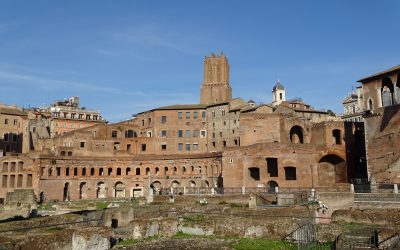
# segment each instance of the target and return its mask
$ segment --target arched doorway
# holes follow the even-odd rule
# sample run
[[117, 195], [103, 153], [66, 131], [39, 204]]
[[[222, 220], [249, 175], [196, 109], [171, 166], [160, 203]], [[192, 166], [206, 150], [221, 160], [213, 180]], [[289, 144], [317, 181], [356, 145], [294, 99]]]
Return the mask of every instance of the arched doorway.
[[319, 185], [322, 186], [329, 186], [330, 184], [337, 183], [346, 183], [347, 181], [347, 168], [346, 163], [344, 159], [334, 154], [330, 154], [323, 156], [319, 161], [318, 175], [319, 181]]
[[42, 190], [42, 192], [40, 192], [39, 197], [39, 204], [43, 204], [41, 203], [45, 202], [45, 194]]
[[175, 180], [171, 182], [171, 187], [174, 188], [180, 187], [180, 183], [177, 181]]
[[290, 130], [290, 141], [293, 143], [300, 143], [300, 144], [304, 143], [304, 135], [303, 130], [300, 126], [296, 125], [297, 126], [293, 126]]
[[86, 182], [82, 182], [81, 184], [80, 182], [79, 191], [79, 199], [87, 199], [87, 184]]
[[196, 182], [192, 180], [189, 182], [189, 186], [192, 187], [196, 187]]
[[97, 186], [96, 193], [97, 191], [96, 197], [99, 198], [107, 198], [107, 187], [105, 183], [103, 182], [99, 182], [98, 184], [97, 182]]
[[114, 197], [117, 198], [124, 198], [125, 196], [125, 187], [123, 183], [121, 182], [117, 182], [114, 187], [115, 192]]
[[275, 193], [276, 187], [279, 187], [277, 182], [273, 181], [268, 181], [267, 184], [267, 192], [270, 193]]
[[162, 187], [160, 182], [159, 181], [155, 181], [149, 186], [153, 189], [153, 193], [156, 194], [161, 194]]
[[64, 184], [63, 195], [63, 201], [68, 201], [70, 200], [69, 195], [69, 184], [68, 182]]

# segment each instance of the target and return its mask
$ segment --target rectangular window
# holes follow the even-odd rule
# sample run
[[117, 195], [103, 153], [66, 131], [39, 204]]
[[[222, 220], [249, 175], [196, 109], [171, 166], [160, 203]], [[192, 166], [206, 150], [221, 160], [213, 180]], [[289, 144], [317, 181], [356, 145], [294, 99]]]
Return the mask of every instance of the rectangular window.
[[141, 121], [142, 125], [143, 127], [145, 123], [145, 121], [144, 120]]
[[80, 148], [84, 148], [85, 146], [85, 142], [80, 142]]
[[141, 151], [146, 151], [146, 144], [141, 144]]
[[8, 124], [8, 119], [5, 119], [4, 122], [4, 124]]
[[227, 142], [225, 141], [223, 141], [223, 147], [226, 147], [227, 146]]
[[194, 112], [193, 113], [193, 118], [196, 119], [198, 118], [198, 112], [196, 111]]
[[278, 159], [276, 158], [266, 158], [267, 166], [267, 173], [268, 173], [270, 177], [278, 177]]
[[32, 174], [28, 174], [27, 177], [27, 187], [32, 187]]
[[168, 150], [167, 149], [167, 144], [162, 144], [161, 146], [161, 150], [164, 151]]
[[183, 143], [178, 143], [178, 151], [182, 151], [183, 149]]
[[221, 131], [219, 134], [220, 134], [220, 137], [224, 136], [223, 135]]
[[151, 123], [151, 118], [149, 116], [148, 121], [148, 125], [152, 124]]
[[3, 165], [2, 172], [8, 172], [8, 162], [3, 162]]
[[178, 119], [182, 119], [182, 112], [178, 112]]
[[193, 151], [197, 151], [198, 149], [198, 145], [199, 144], [195, 143], [193, 145]]
[[215, 138], [215, 133], [213, 131], [212, 135], [212, 138]]
[[117, 131], [113, 130], [115, 131], [112, 131], [112, 137], [115, 138], [117, 137]]
[[186, 112], [186, 119], [190, 119], [190, 112]]
[[186, 137], [189, 138], [191, 133], [191, 131], [190, 130], [186, 130]]
[[190, 151], [190, 144], [187, 143], [186, 146], [186, 151]]
[[201, 130], [200, 132], [200, 136], [201, 138], [205, 138], [206, 136], [206, 130]]
[[178, 137], [183, 137], [183, 131], [182, 130], [178, 130]]
[[249, 170], [249, 174], [252, 179], [258, 181], [256, 180], [260, 180], [260, 171], [258, 167], [250, 167]]
[[17, 142], [18, 136], [17, 134], [12, 134], [12, 140], [13, 142]]
[[206, 111], [202, 111], [202, 118], [206, 118]]
[[162, 116], [161, 119], [161, 121], [162, 123], [166, 123], [167, 121], [167, 117], [166, 116]]
[[194, 138], [199, 137], [199, 130], [193, 130], [193, 137], [196, 137]]
[[286, 167], [284, 168], [285, 170], [285, 179], [288, 180], [296, 180], [296, 168], [294, 167]]
[[10, 141], [9, 140], [9, 134], [8, 133], [4, 133], [3, 140], [6, 142]]
[[14, 121], [14, 125], [18, 125], [18, 122], [15, 118]]
[[8, 176], [7, 175], [3, 175], [2, 178], [2, 188], [7, 188], [7, 178]]
[[162, 138], [163, 137], [167, 137], [167, 131], [166, 130], [162, 130], [161, 133]]

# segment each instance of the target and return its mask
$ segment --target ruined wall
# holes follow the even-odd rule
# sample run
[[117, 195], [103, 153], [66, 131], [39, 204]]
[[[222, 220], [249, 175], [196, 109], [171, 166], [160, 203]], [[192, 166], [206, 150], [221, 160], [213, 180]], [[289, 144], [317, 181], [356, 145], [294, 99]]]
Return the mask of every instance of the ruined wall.
[[398, 174], [400, 171], [400, 118], [400, 104], [378, 109], [376, 113], [365, 118], [366, 141], [367, 147], [367, 156], [369, 176], [373, 182], [382, 183], [400, 183], [400, 177]]
[[160, 156], [144, 157], [135, 160], [131, 158], [101, 158], [97, 157], [87, 158], [69, 157], [71, 158], [43, 158], [36, 162], [35, 168], [39, 170], [40, 183], [37, 192], [39, 199], [54, 200], [70, 200], [87, 199], [108, 198], [112, 197], [119, 198], [137, 197], [147, 194], [148, 186], [152, 184], [155, 192], [172, 187], [202, 187], [211, 185], [213, 178], [216, 179], [221, 172], [221, 163], [217, 155], [199, 155], [195, 157], [180, 157], [176, 156], [164, 157]]

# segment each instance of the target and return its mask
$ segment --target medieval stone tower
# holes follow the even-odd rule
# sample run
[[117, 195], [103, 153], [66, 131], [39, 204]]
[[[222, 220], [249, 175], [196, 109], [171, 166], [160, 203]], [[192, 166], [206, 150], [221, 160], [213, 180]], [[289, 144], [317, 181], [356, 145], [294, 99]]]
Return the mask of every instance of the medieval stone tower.
[[286, 100], [285, 93], [285, 87], [281, 84], [279, 80], [278, 80], [277, 84], [274, 86], [272, 91], [273, 99], [272, 105], [274, 106], [278, 105], [282, 102]]
[[229, 84], [229, 65], [227, 59], [223, 53], [219, 56], [212, 53], [211, 56], [206, 56], [204, 62], [204, 80], [201, 86], [200, 104], [212, 104], [226, 101], [230, 101], [232, 98], [232, 90]]

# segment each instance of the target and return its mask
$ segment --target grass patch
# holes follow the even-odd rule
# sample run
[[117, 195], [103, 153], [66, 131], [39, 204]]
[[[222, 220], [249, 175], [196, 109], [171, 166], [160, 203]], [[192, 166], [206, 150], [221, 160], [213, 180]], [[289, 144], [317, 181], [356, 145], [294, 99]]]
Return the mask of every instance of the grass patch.
[[274, 250], [289, 250], [293, 249], [293, 250], [297, 249], [297, 244], [288, 243], [283, 241], [266, 240], [260, 239], [239, 238], [235, 240], [237, 241], [229, 246], [231, 247], [238, 250], [256, 250], [260, 249], [261, 250], [265, 249]]
[[45, 203], [41, 205], [38, 208], [38, 210], [45, 211], [54, 211], [57, 209], [52, 206], [55, 204], [51, 203]]
[[139, 243], [142, 242], [156, 240], [160, 237], [158, 235], [154, 235], [143, 239], [128, 239], [120, 241], [116, 244], [119, 247], [125, 247], [134, 245]]
[[102, 210], [106, 209], [109, 204], [109, 202], [96, 202], [96, 209], [98, 210]]
[[365, 225], [361, 224], [359, 224], [351, 222], [352, 223], [347, 223], [343, 225], [343, 229], [346, 231], [354, 231], [359, 230], [365, 228]]
[[200, 222], [205, 220], [206, 218], [206, 216], [202, 214], [193, 214], [195, 215], [191, 215], [183, 216], [183, 218], [185, 222]]
[[184, 239], [196, 237], [196, 236], [191, 234], [185, 233], [181, 231], [179, 231], [175, 234], [177, 235], [172, 236], [173, 239]]

